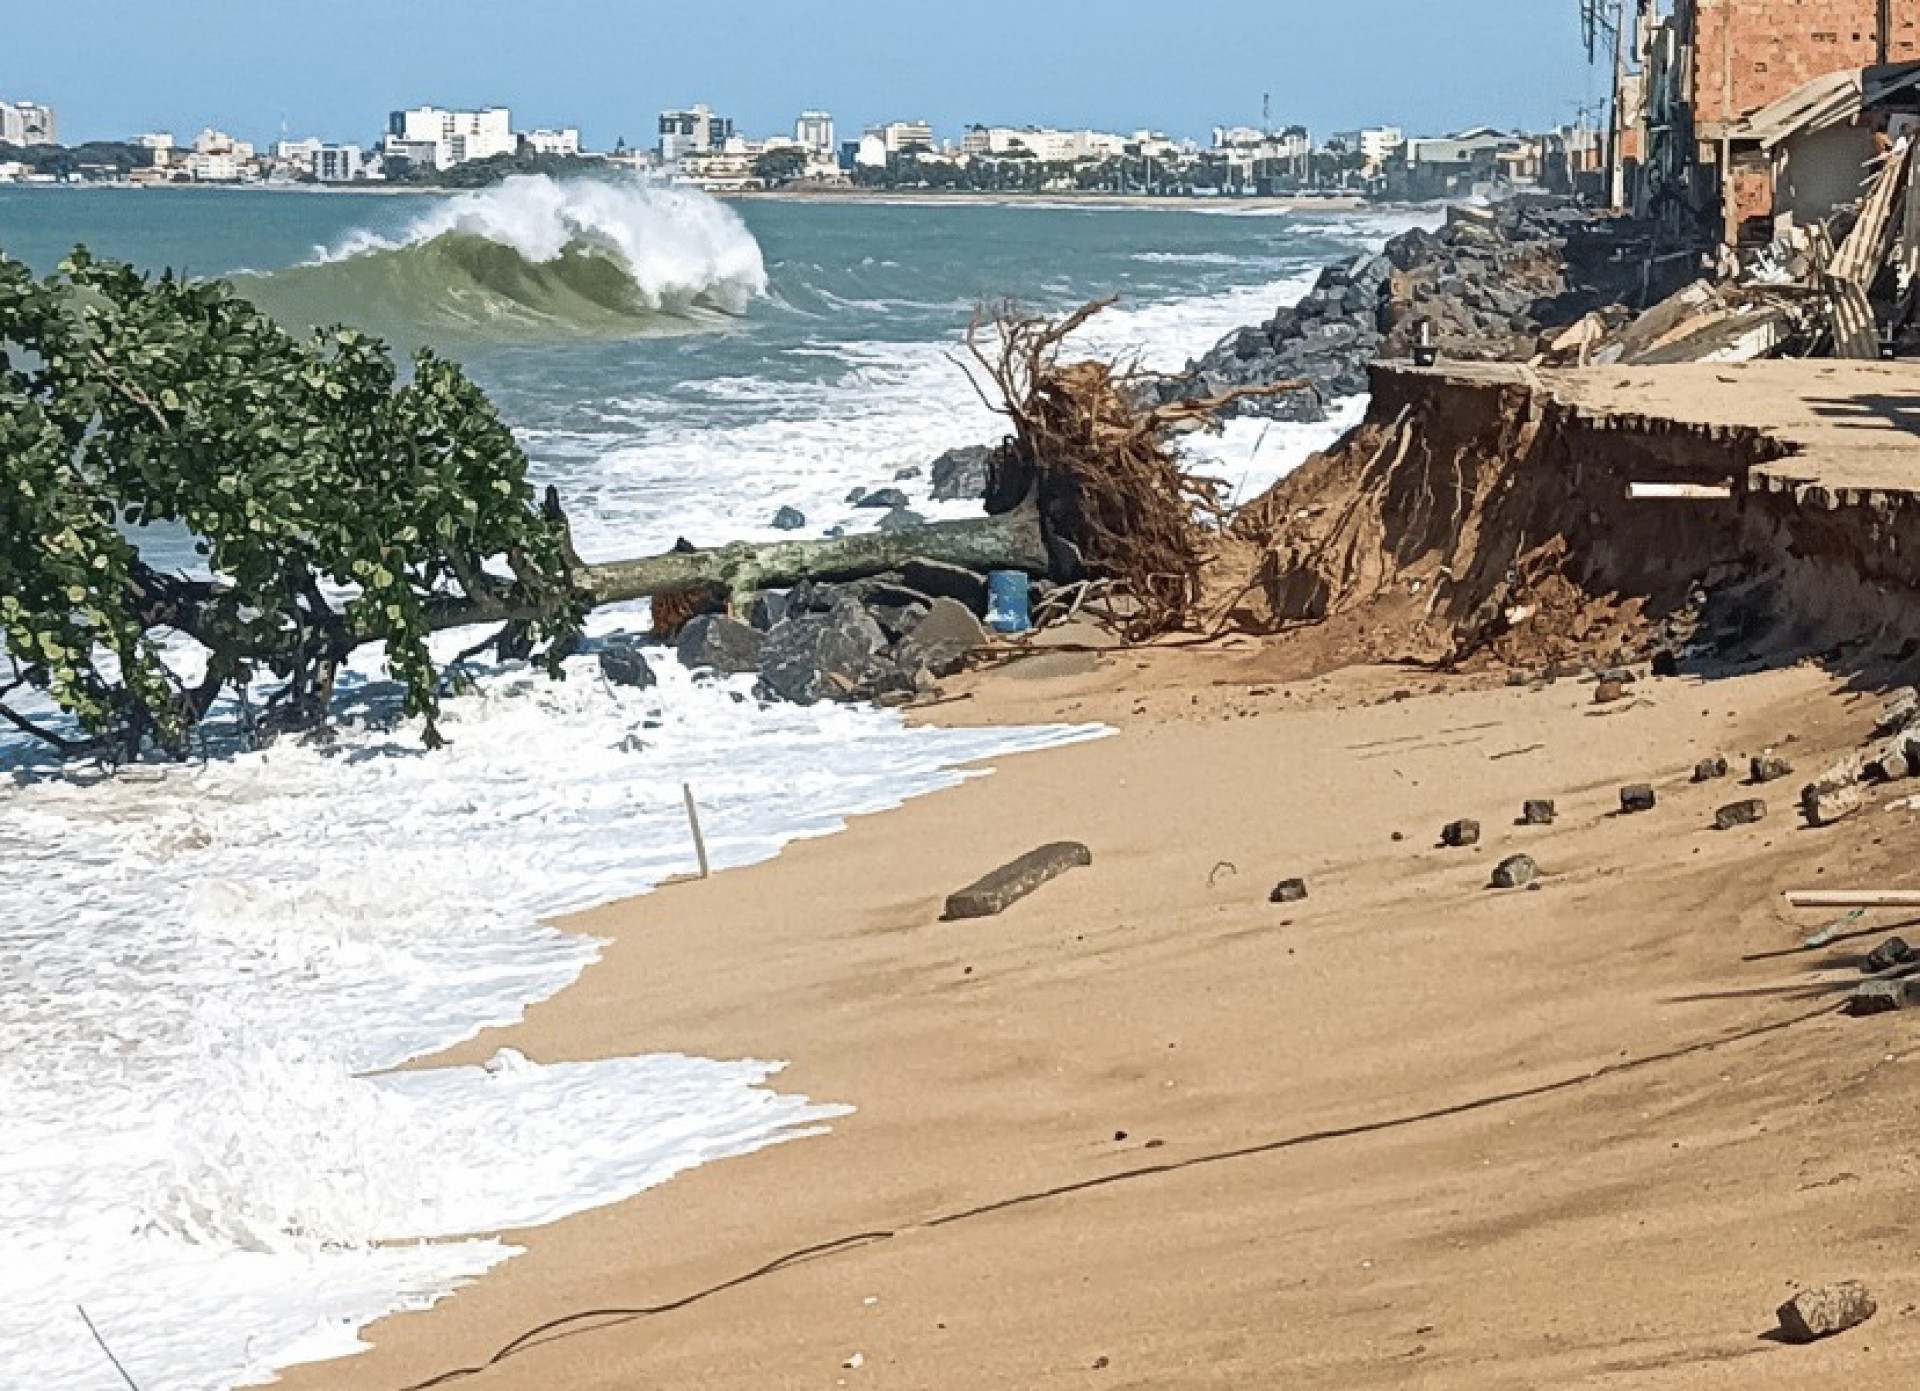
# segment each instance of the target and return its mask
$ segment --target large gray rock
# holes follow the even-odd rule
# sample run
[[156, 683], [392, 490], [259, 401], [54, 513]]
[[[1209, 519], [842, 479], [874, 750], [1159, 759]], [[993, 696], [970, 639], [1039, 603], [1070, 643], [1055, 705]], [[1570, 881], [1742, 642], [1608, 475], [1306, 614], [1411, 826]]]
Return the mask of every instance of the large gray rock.
[[657, 677], [638, 642], [625, 638], [610, 638], [601, 644], [597, 657], [602, 674], [612, 684], [647, 690], [657, 685]]
[[885, 487], [869, 492], [865, 492], [852, 504], [860, 509], [879, 510], [903, 509], [908, 506], [910, 498], [899, 488]]
[[691, 670], [710, 670], [723, 675], [738, 675], [758, 670], [764, 635], [754, 627], [722, 614], [703, 614], [689, 621], [682, 630], [676, 645], [677, 654], [682, 664]]
[[878, 530], [884, 532], [907, 530], [926, 525], [928, 519], [906, 507], [897, 507], [887, 513], [878, 524]]
[[912, 672], [924, 667], [937, 677], [948, 676], [961, 669], [969, 653], [990, 641], [990, 636], [978, 618], [967, 608], [955, 600], [943, 597], [934, 600], [926, 613], [899, 644], [895, 654], [896, 663], [903, 671]]
[[808, 524], [805, 514], [790, 506], [782, 506], [776, 513], [771, 522], [773, 528], [784, 531], [795, 531], [803, 528]]
[[901, 567], [902, 582], [912, 589], [930, 597], [945, 597], [959, 602], [976, 615], [984, 618], [990, 602], [986, 577], [975, 571], [946, 563], [914, 558]]
[[985, 498], [988, 485], [988, 466], [992, 451], [986, 446], [970, 446], [947, 451], [931, 464], [931, 497], [937, 501], [974, 501]]
[[873, 616], [851, 599], [841, 599], [826, 613], [789, 617], [768, 632], [760, 654], [760, 693], [765, 697], [809, 705], [824, 700], [856, 700], [870, 693], [889, 670], [880, 657], [886, 645], [885, 634]]

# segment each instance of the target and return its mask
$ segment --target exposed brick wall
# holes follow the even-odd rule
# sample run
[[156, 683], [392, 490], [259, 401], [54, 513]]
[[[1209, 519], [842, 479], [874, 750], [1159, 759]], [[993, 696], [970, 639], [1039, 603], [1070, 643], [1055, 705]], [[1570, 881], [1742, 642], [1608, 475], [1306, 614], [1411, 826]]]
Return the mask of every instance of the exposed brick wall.
[[[1880, 0], [1695, 0], [1694, 86], [1696, 122], [1702, 136], [1712, 138], [1723, 125], [1787, 95], [1811, 79], [1837, 70], [1870, 66], [1877, 62]], [[1920, 61], [1920, 0], [1890, 0], [1891, 25], [1888, 61]]]

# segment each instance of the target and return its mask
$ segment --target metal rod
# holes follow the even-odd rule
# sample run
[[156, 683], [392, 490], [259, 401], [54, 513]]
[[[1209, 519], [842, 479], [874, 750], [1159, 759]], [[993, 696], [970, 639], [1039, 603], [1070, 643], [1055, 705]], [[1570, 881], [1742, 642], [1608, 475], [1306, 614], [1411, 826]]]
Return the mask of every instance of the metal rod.
[[683, 794], [701, 878], [706, 879], [710, 877], [709, 860], [695, 800], [690, 784], [683, 784]]

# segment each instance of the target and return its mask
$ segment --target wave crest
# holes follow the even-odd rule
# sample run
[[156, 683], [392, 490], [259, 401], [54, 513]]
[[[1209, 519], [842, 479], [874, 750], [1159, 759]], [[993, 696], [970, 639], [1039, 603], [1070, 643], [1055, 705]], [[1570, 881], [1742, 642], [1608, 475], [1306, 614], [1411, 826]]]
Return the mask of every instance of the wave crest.
[[520, 176], [491, 189], [459, 195], [420, 217], [397, 239], [358, 232], [314, 261], [264, 278], [248, 291], [275, 315], [304, 325], [348, 321], [407, 339], [420, 331], [482, 340], [535, 341], [574, 337], [619, 337], [683, 327], [741, 313], [768, 289], [767, 273], [759, 246], [738, 215], [704, 193], [643, 182]]

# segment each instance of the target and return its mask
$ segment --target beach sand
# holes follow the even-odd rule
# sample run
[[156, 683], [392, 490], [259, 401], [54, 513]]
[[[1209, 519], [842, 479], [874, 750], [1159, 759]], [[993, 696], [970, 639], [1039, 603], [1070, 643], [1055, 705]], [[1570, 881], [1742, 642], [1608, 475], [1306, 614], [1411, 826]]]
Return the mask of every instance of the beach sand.
[[[1920, 1271], [1903, 1210], [1920, 1157], [1909, 1021], [1832, 1013], [1876, 935], [1823, 954], [1786, 952], [1822, 920], [1784, 908], [1784, 888], [1908, 882], [1915, 813], [1884, 810], [1827, 832], [1801, 828], [1787, 789], [1688, 784], [1697, 760], [1777, 746], [1804, 769], [1864, 738], [1879, 704], [1808, 664], [1723, 680], [1653, 680], [1611, 707], [1570, 679], [1535, 689], [1377, 668], [1313, 675], [1332, 656], [1297, 644], [1232, 643], [1142, 656], [1051, 652], [965, 681], [970, 698], [934, 712], [950, 722], [1101, 721], [1115, 738], [1007, 762], [993, 775], [739, 871], [592, 912], [572, 925], [612, 940], [603, 963], [517, 1028], [481, 1037], [448, 1059], [471, 1063], [511, 1045], [544, 1062], [661, 1050], [794, 1059], [781, 1085], [859, 1108], [828, 1135], [702, 1168], [624, 1204], [511, 1238], [529, 1252], [431, 1312], [376, 1324], [368, 1356], [287, 1373], [286, 1386], [397, 1390], [475, 1366], [549, 1321], [571, 1319], [462, 1385], [504, 1388], [1069, 1387], [1908, 1387], [1920, 1382]], [[1037, 843], [1082, 839], [1095, 859], [996, 919], [940, 923], [943, 895]], [[1810, 1348], [1772, 1342], [1773, 1310], [1801, 1284], [1867, 1281], [1881, 1310], [1863, 1329]], [[1493, 864], [1523, 849], [1546, 871], [1540, 892], [1490, 892]], [[1716, 807], [1755, 794], [1772, 804], [1761, 825], [1714, 833]], [[1439, 827], [1462, 816], [1485, 823], [1478, 850], [1438, 849]], [[1656, 811], [1620, 817], [1619, 786], [1655, 781]], [[1553, 828], [1512, 825], [1530, 797], [1559, 802]], [[1307, 877], [1307, 903], [1270, 906], [1275, 882]]]

